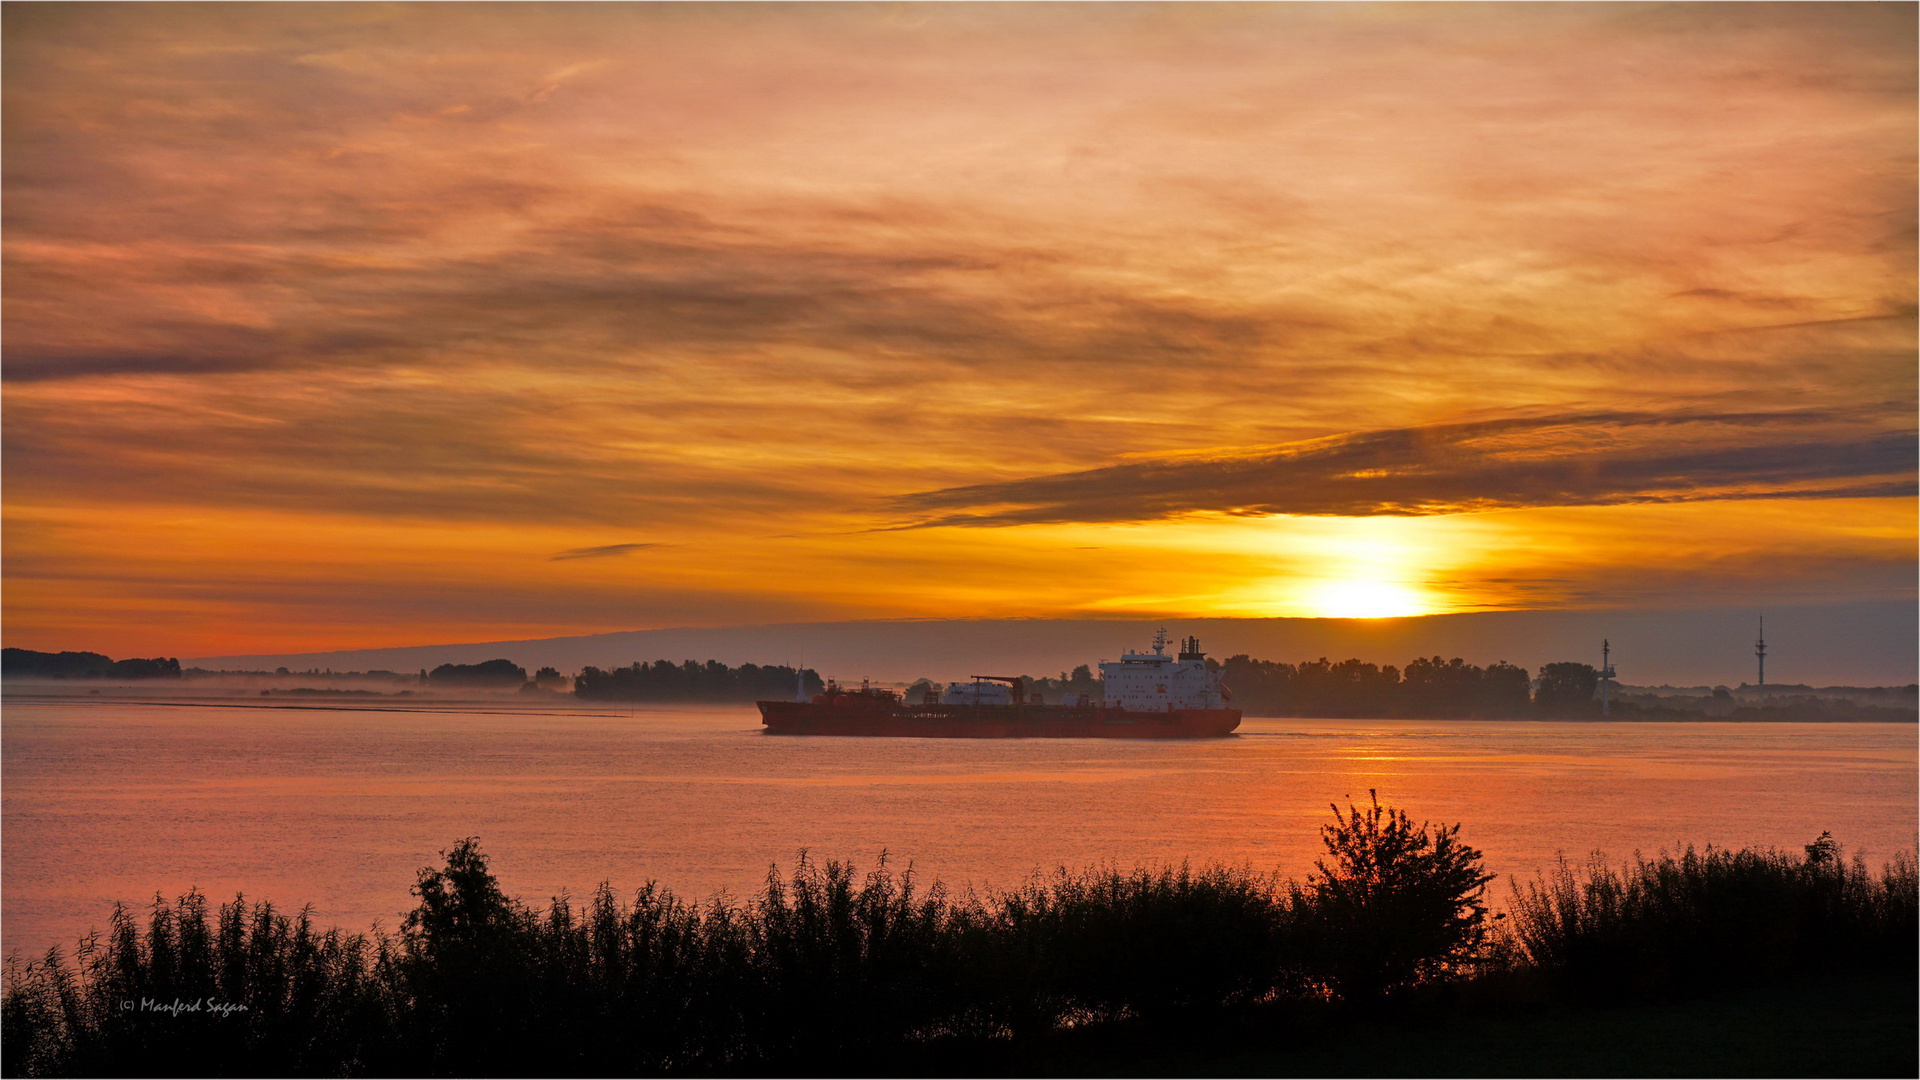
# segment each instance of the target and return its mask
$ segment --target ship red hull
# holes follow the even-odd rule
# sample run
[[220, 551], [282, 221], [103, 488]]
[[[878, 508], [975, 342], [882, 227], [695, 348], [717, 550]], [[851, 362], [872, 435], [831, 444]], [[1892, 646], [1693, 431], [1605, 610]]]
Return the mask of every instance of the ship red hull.
[[801, 702], [760, 701], [759, 705], [767, 734], [939, 738], [1204, 738], [1230, 735], [1241, 722], [1240, 709], [1183, 710], [1151, 713], [1114, 709], [1059, 706], [935, 706], [893, 709]]

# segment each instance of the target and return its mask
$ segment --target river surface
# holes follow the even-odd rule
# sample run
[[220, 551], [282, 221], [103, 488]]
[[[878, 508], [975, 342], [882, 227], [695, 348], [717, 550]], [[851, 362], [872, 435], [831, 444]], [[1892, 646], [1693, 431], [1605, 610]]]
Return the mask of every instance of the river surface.
[[763, 736], [752, 707], [580, 708], [497, 702], [394, 708], [10, 699], [5, 704], [0, 886], [5, 953], [32, 953], [104, 925], [113, 901], [139, 905], [195, 887], [220, 901], [240, 891], [292, 909], [311, 902], [320, 926], [397, 928], [417, 871], [460, 837], [478, 835], [507, 891], [537, 903], [564, 889], [580, 896], [604, 879], [626, 892], [652, 879], [688, 898], [750, 894], [775, 862], [789, 868], [798, 852], [869, 863], [880, 852], [952, 887], [1008, 887], [1051, 867], [1217, 860], [1302, 877], [1312, 869], [1330, 802], [1379, 798], [1432, 821], [1464, 823], [1463, 839], [1484, 850], [1490, 870], [1523, 877], [1600, 850], [1612, 861], [1689, 844], [1797, 849], [1825, 830], [1874, 864], [1915, 846], [1919, 731], [1914, 724], [1793, 724], [1247, 720], [1236, 737], [1209, 741], [853, 739]]

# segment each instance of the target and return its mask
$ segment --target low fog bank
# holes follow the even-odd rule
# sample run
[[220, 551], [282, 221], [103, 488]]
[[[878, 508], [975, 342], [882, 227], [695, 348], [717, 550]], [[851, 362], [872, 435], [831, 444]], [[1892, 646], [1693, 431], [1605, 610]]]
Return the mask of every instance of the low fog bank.
[[5, 694], [13, 699], [86, 698], [93, 701], [183, 702], [216, 700], [265, 705], [432, 705], [488, 703], [515, 706], [587, 706], [595, 703], [578, 700], [569, 690], [533, 692], [478, 688], [436, 688], [397, 684], [361, 673], [337, 673], [316, 677], [300, 674], [287, 677], [247, 673], [215, 673], [168, 682], [67, 681], [8, 677], [4, 682]]
[[501, 658], [474, 665], [445, 664], [411, 673], [387, 669], [339, 670], [331, 667], [255, 669], [215, 669], [183, 665], [171, 658], [114, 661], [92, 653], [49, 654], [9, 648], [3, 677], [8, 694], [119, 699], [269, 698], [279, 701], [381, 698], [431, 700], [513, 699], [522, 702], [572, 702], [572, 679], [549, 667], [530, 670]]
[[[1148, 647], [1155, 630], [1165, 624], [1173, 636], [1198, 635], [1210, 656], [1220, 659], [1236, 654], [1289, 662], [1322, 657], [1401, 665], [1414, 656], [1462, 657], [1479, 664], [1504, 661], [1534, 670], [1544, 664], [1574, 659], [1599, 665], [1601, 639], [1609, 639], [1620, 683], [1643, 687], [1679, 687], [1703, 692], [1757, 682], [1754, 648], [1757, 609], [1684, 611], [1495, 612], [1380, 620], [1276, 619], [896, 620], [648, 630], [557, 638], [297, 654], [193, 658], [182, 663], [207, 670], [308, 670], [417, 672], [447, 663], [474, 664], [504, 656], [530, 670], [549, 666], [569, 675], [587, 666], [610, 668], [657, 659], [800, 665], [842, 680], [904, 684], [921, 677], [945, 681], [982, 672], [1054, 673]], [[1818, 687], [1900, 687], [1916, 682], [1920, 644], [1912, 600], [1767, 608], [1768, 683]]]

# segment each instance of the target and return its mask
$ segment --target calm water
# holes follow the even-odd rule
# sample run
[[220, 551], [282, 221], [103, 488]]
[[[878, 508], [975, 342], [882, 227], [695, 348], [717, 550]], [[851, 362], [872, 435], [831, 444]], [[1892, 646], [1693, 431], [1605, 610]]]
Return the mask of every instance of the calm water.
[[487, 705], [413, 711], [10, 700], [4, 716], [3, 950], [32, 952], [104, 924], [109, 905], [197, 887], [219, 899], [240, 891], [292, 907], [311, 901], [322, 925], [396, 927], [416, 870], [460, 836], [478, 834], [509, 891], [533, 900], [607, 880], [626, 891], [652, 877], [683, 895], [743, 894], [800, 850], [866, 861], [883, 849], [952, 885], [1010, 886], [1038, 868], [1184, 859], [1233, 861], [1301, 876], [1312, 866], [1329, 801], [1379, 796], [1424, 818], [1461, 823], [1498, 873], [1530, 875], [1564, 852], [1578, 860], [1599, 849], [1615, 859], [1685, 843], [1799, 847], [1825, 829], [1875, 862], [1916, 843], [1916, 726], [1910, 725], [1595, 724], [1252, 720], [1231, 740], [1162, 743], [1090, 740], [968, 741], [763, 737], [751, 707], [584, 710]]

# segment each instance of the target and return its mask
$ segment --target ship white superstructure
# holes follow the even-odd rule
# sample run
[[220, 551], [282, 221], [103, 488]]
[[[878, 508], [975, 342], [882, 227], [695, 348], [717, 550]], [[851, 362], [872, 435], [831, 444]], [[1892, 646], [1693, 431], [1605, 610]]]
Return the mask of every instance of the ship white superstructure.
[[1135, 712], [1163, 712], [1179, 710], [1225, 708], [1229, 696], [1221, 684], [1219, 670], [1209, 669], [1196, 636], [1185, 639], [1177, 657], [1166, 654], [1168, 640], [1163, 627], [1155, 637], [1152, 653], [1125, 653], [1119, 662], [1102, 661], [1099, 665], [1104, 683], [1104, 700], [1108, 707], [1119, 706]]

